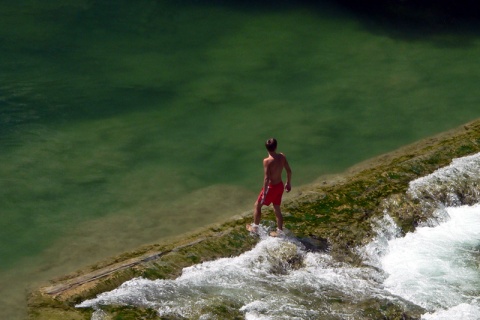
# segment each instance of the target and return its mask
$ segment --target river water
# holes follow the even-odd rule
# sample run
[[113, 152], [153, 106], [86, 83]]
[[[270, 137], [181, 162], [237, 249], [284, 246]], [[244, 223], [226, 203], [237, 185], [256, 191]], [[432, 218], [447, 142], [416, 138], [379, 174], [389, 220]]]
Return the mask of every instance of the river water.
[[478, 33], [476, 29], [432, 30], [422, 33], [381, 24], [332, 3], [300, 1], [259, 2], [239, 1], [109, 1], [65, 0], [61, 1], [7, 0], [0, 3], [0, 291], [0, 317], [12, 319], [25, 315], [25, 291], [44, 281], [141, 245], [172, 237], [249, 210], [261, 185], [263, 141], [274, 135], [294, 168], [294, 187], [314, 180], [322, 174], [339, 172], [356, 163], [436, 133], [448, 130], [479, 116], [478, 76], [480, 69]]
[[[383, 219], [376, 221], [377, 237], [369, 244], [359, 249], [365, 259], [366, 267], [354, 267], [335, 262], [328, 254], [307, 252], [294, 237], [284, 239], [272, 238], [265, 235], [254, 249], [237, 257], [221, 259], [185, 268], [181, 276], [174, 280], [149, 280], [138, 278], [127, 282], [115, 290], [101, 294], [96, 299], [85, 301], [77, 307], [96, 307], [94, 319], [103, 319], [101, 305], [123, 305], [155, 308], [160, 316], [196, 319], [215, 319], [215, 314], [207, 307], [220, 304], [239, 311], [247, 319], [371, 319], [364, 311], [366, 302], [370, 298], [383, 298], [399, 305], [405, 310], [415, 307], [424, 308], [422, 319], [451, 319], [474, 320], [480, 319], [480, 205], [452, 207], [445, 207], [438, 202], [438, 211], [435, 219], [402, 237], [399, 236], [399, 229], [387, 212]], [[480, 173], [480, 153], [454, 165], [447, 170], [442, 169], [434, 174], [451, 184], [450, 192], [455, 193], [453, 181], [467, 174], [465, 164], [476, 167], [476, 173]], [[409, 192], [419, 187], [415, 180], [411, 185]], [[336, 304], [334, 300], [347, 300], [350, 304]], [[418, 182], [425, 185], [423, 177]]]

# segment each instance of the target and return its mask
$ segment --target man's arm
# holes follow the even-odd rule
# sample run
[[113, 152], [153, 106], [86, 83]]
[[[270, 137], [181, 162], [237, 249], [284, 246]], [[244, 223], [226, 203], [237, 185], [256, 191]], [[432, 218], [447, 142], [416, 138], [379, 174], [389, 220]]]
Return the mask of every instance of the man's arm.
[[287, 181], [285, 185], [285, 188], [287, 192], [290, 192], [291, 190], [291, 181], [292, 171], [286, 158], [285, 156], [284, 159], [284, 167], [287, 173]]
[[269, 166], [270, 162], [266, 159], [265, 158], [263, 162], [264, 172], [264, 180], [263, 189], [263, 193], [262, 204], [268, 191], [268, 186], [270, 182], [270, 173]]

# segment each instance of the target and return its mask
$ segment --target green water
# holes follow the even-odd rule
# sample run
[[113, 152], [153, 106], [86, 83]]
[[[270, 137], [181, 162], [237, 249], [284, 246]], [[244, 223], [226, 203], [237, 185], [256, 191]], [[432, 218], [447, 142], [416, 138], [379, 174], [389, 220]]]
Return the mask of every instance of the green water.
[[344, 8], [330, 4], [312, 6], [304, 2], [284, 1], [260, 5], [256, 2], [159, 1], [52, 1], [17, 0], [0, 2], [0, 289], [2, 318], [12, 319], [23, 315], [25, 290], [49, 279], [142, 244], [158, 241], [250, 210], [262, 183], [261, 158], [266, 154], [262, 142], [273, 135], [279, 140], [279, 150], [285, 152], [294, 171], [293, 186], [311, 182], [322, 174], [338, 172], [358, 162], [479, 117], [480, 45], [474, 29], [467, 35], [447, 32], [403, 34], [372, 24]]

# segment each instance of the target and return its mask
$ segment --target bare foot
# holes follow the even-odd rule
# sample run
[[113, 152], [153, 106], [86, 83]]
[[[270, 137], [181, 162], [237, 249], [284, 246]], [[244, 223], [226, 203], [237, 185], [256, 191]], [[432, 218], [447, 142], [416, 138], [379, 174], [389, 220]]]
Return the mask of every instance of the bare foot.
[[278, 229], [275, 231], [270, 232], [270, 236], [275, 237], [283, 237], [285, 236], [285, 232], [284, 234], [283, 230]]
[[257, 234], [258, 234], [258, 226], [254, 225], [256, 226], [250, 225], [252, 224], [247, 224], [246, 227], [247, 230], [252, 233]]

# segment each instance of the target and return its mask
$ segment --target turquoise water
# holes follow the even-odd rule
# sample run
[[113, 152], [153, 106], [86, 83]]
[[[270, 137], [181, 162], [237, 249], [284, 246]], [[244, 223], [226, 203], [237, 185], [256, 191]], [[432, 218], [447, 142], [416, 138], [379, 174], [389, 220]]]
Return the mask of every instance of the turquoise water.
[[466, 35], [443, 32], [406, 37], [374, 25], [339, 6], [287, 1], [266, 5], [192, 1], [19, 1], [3, 1], [0, 5], [0, 167], [0, 294], [6, 298], [0, 309], [11, 319], [23, 313], [25, 288], [142, 244], [155, 242], [250, 210], [261, 184], [263, 141], [274, 135], [279, 141], [279, 149], [286, 153], [294, 171], [293, 186], [311, 182], [322, 174], [338, 172], [360, 161], [461, 124], [478, 117], [480, 61], [480, 46], [474, 29]]

